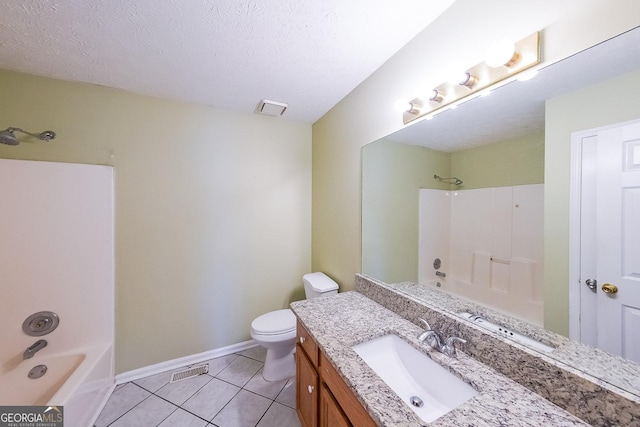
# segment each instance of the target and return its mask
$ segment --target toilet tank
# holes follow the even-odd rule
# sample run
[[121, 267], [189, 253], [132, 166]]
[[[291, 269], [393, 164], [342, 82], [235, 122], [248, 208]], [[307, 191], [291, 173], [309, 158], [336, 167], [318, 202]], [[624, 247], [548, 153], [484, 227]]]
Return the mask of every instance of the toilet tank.
[[325, 295], [337, 294], [338, 290], [338, 284], [322, 272], [307, 273], [303, 276], [303, 280], [306, 298], [309, 299]]

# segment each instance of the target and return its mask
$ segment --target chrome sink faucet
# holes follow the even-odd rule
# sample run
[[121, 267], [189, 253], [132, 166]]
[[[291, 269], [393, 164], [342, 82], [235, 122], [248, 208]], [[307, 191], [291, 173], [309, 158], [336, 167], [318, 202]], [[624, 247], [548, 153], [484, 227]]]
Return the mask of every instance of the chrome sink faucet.
[[46, 340], [41, 339], [37, 341], [33, 345], [27, 348], [23, 354], [23, 360], [26, 360], [32, 358], [35, 354], [37, 352], [42, 349], [46, 347], [48, 343], [47, 342]]
[[419, 318], [419, 320], [425, 324], [425, 331], [421, 332], [417, 337], [418, 341], [427, 343], [431, 347], [450, 357], [455, 357], [456, 353], [455, 342], [465, 344], [467, 340], [454, 336], [452, 336], [443, 341], [439, 334], [433, 330], [425, 319]]

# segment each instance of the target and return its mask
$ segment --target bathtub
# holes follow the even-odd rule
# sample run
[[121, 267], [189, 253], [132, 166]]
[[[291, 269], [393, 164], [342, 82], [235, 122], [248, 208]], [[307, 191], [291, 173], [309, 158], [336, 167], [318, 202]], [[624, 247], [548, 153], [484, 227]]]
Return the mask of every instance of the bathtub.
[[[71, 427], [87, 427], [91, 426], [114, 388], [113, 346], [105, 344], [68, 352], [53, 354], [37, 354], [30, 359], [25, 360], [15, 359], [4, 366], [4, 370], [0, 374], [0, 405], [43, 405], [64, 407], [64, 424]], [[29, 370], [39, 365], [47, 365], [47, 372], [41, 377], [33, 380], [28, 377]]]

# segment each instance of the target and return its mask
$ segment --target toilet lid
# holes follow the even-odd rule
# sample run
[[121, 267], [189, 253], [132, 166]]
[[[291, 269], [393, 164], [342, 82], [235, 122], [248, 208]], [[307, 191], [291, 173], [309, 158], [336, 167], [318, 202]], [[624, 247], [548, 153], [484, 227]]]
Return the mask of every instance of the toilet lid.
[[290, 332], [296, 329], [296, 317], [290, 309], [283, 309], [274, 311], [264, 314], [253, 320], [251, 326], [254, 332], [262, 334], [278, 334]]

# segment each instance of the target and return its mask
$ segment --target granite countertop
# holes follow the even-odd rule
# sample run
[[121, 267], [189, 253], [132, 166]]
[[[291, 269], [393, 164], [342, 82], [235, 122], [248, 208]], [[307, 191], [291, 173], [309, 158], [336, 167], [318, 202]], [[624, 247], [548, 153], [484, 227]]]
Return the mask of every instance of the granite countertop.
[[519, 332], [525, 335], [555, 348], [551, 354], [540, 353], [540, 357], [552, 363], [560, 362], [563, 368], [624, 396], [631, 401], [637, 402], [640, 394], [640, 365], [624, 358], [614, 355], [548, 331], [539, 326], [502, 314], [485, 306], [433, 287], [412, 282], [401, 282], [403, 283], [381, 285], [406, 294], [432, 306], [443, 308], [452, 313], [468, 312], [480, 315]]
[[[576, 417], [459, 350], [457, 358], [450, 358], [418, 342], [416, 337], [421, 332], [420, 328], [356, 291], [291, 303], [291, 308], [302, 323], [379, 426], [502, 426], [539, 426], [543, 425], [566, 426], [588, 425]], [[423, 422], [365, 363], [353, 350], [352, 346], [389, 333], [397, 335], [465, 381], [478, 391], [477, 395], [454, 410], [430, 423]]]

